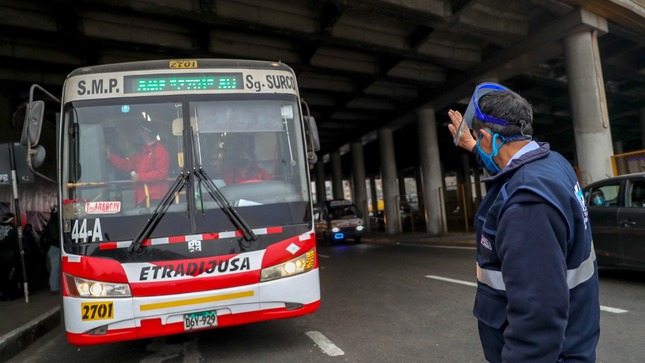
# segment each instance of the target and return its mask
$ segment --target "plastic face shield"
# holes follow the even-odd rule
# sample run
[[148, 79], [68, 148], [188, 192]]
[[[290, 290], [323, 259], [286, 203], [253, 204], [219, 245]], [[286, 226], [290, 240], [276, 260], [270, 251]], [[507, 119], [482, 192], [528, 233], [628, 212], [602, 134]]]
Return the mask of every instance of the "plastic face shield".
[[477, 86], [473, 94], [453, 140], [455, 145], [458, 145], [460, 139], [464, 131], [472, 128], [472, 123], [475, 116], [479, 119], [484, 121], [498, 124], [504, 126], [508, 125], [507, 121], [484, 114], [479, 108], [478, 101], [482, 96], [490, 92], [503, 90], [504, 91], [510, 91], [509, 89], [499, 84], [486, 82], [488, 83], [482, 83]]

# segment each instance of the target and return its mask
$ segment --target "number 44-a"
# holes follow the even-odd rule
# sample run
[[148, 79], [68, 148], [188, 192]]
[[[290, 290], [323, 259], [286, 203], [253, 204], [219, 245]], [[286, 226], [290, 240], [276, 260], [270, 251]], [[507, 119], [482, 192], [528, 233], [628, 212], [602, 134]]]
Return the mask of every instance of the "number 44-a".
[[72, 228], [71, 237], [74, 243], [83, 243], [99, 241], [103, 241], [103, 235], [100, 220], [101, 219], [97, 218], [89, 221], [93, 221], [93, 227], [89, 231], [87, 225], [88, 219], [75, 220]]

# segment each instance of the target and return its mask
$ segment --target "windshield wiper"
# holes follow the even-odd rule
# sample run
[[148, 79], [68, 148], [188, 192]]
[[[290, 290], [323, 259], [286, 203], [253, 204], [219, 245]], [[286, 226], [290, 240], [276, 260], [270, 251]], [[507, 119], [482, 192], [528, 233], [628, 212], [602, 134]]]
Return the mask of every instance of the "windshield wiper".
[[180, 175], [176, 179], [171, 187], [164, 196], [160, 204], [158, 204], [150, 218], [136, 236], [128, 248], [129, 252], [143, 253], [144, 249], [142, 248], [142, 244], [145, 239], [148, 238], [160, 220], [169, 208], [176, 193], [180, 191], [185, 186], [188, 176], [183, 170]]
[[218, 203], [222, 210], [239, 231], [241, 230], [246, 241], [253, 241], [257, 240], [257, 237], [253, 231], [243, 218], [239, 215], [219, 189], [208, 176], [201, 166], [197, 169], [194, 169], [194, 174], [199, 179], [200, 185], [203, 182], [211, 197]]

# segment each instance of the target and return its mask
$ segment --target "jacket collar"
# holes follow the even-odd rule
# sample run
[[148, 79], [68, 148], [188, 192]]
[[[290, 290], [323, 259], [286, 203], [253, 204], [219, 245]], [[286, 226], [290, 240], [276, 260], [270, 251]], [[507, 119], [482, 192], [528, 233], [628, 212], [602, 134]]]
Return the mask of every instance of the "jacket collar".
[[539, 148], [530, 151], [522, 155], [518, 158], [514, 159], [498, 174], [494, 176], [482, 179], [482, 182], [493, 182], [510, 178], [519, 168], [527, 164], [536, 160], [541, 159], [547, 156], [550, 152], [550, 145], [545, 142], [538, 142]]

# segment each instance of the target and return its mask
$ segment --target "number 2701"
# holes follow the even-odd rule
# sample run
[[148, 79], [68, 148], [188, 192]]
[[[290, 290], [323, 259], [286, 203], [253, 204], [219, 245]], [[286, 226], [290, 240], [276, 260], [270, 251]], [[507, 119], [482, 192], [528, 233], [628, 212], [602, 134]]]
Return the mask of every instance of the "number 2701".
[[82, 321], [95, 320], [112, 319], [114, 316], [113, 306], [113, 302], [105, 302], [101, 303], [81, 303], [82, 317]]

